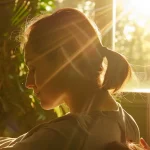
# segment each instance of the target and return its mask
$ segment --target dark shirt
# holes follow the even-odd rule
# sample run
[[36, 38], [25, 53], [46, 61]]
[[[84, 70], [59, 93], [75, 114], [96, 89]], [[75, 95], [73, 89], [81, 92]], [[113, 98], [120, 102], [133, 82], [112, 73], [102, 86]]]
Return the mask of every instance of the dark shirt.
[[136, 143], [139, 143], [140, 134], [139, 133], [139, 129], [134, 119], [122, 108], [120, 104], [118, 104], [118, 110], [114, 111], [96, 111], [89, 114], [68, 114], [55, 120], [40, 125], [34, 128], [30, 131], [28, 133], [24, 134], [17, 138], [0, 138], [0, 150], [92, 150], [98, 150], [102, 149], [108, 143], [115, 141], [120, 142], [125, 142], [127, 138], [127, 140], [131, 140]]

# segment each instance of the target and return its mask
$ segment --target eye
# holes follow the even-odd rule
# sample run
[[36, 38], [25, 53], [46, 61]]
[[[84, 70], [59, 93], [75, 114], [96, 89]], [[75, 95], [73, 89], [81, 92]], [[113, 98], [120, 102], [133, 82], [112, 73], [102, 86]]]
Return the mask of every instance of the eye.
[[35, 68], [32, 66], [30, 66], [26, 65], [26, 69], [27, 73], [31, 72], [29, 73], [34, 73], [35, 72]]

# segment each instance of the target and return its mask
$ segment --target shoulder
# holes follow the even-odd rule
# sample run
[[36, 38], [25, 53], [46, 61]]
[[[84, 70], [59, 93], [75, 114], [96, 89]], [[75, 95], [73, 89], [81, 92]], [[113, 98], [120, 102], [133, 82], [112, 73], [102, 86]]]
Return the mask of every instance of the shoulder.
[[[77, 149], [79, 148], [81, 143], [82, 143], [83, 138], [85, 135], [85, 133], [80, 126], [78, 121], [79, 116], [77, 115], [65, 115], [65, 116], [58, 118], [47, 123], [44, 126], [41, 130], [41, 131], [43, 135], [41, 135], [45, 138], [43, 139], [47, 138], [49, 142], [47, 142], [52, 144], [48, 147], [53, 147], [59, 149], [61, 149], [60, 148], [58, 148], [61, 144], [61, 148], [63, 147], [65, 147], [65, 149], [69, 149], [69, 147], [73, 147], [73, 149]], [[58, 145], [58, 140], [59, 142], [59, 146]]]
[[[61, 117], [52, 121], [48, 122], [36, 127], [30, 131], [29, 131], [27, 136], [25, 138], [18, 142], [14, 143], [14, 145], [10, 145], [10, 150], [32, 150], [34, 149], [39, 150], [44, 149], [42, 150], [55, 149], [60, 149], [58, 150], [65, 149], [69, 149], [67, 148], [73, 145], [77, 150], [79, 145], [80, 147], [80, 139], [82, 136], [80, 135], [84, 135], [79, 131], [81, 131], [78, 126], [78, 124], [76, 120], [76, 116], [73, 116], [67, 115], [63, 117]], [[59, 145], [58, 143], [59, 140]]]
[[67, 115], [66, 115], [62, 117], [55, 119], [51, 121], [46, 124], [45, 128], [49, 128], [57, 131], [58, 132], [59, 132], [65, 136], [69, 137], [67, 136], [69, 135], [73, 132], [79, 132], [80, 134], [84, 133], [87, 127], [82, 126], [86, 124], [88, 124], [88, 118], [89, 120], [88, 116], [78, 115], [69, 114]]
[[56, 128], [56, 127], [60, 128], [58, 127], [62, 128], [65, 128], [69, 126], [70, 127], [76, 127], [78, 125], [78, 121], [76, 120], [78, 120], [78, 116], [76, 115], [69, 114], [65, 115], [61, 117], [55, 119], [46, 123], [45, 125], [48, 127]]
[[56, 134], [61, 136], [65, 138], [68, 138], [68, 135], [72, 133], [72, 130], [78, 129], [79, 131], [78, 117], [76, 115], [72, 115], [68, 114], [70, 115], [66, 115], [53, 120], [39, 125], [35, 127], [31, 130], [30, 130], [25, 138], [27, 138], [35, 134], [42, 133], [43, 137], [46, 134], [50, 133], [48, 132], [53, 132], [53, 133], [55, 132]]

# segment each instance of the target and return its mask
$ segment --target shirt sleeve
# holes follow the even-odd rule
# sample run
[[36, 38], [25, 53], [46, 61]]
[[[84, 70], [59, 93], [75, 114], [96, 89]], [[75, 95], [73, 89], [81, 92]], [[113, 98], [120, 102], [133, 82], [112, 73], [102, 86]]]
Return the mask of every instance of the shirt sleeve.
[[1, 148], [0, 149], [1, 150], [42, 150], [40, 149], [45, 150], [49, 150], [53, 149], [52, 150], [56, 149], [60, 150], [64, 147], [66, 143], [66, 139], [62, 134], [57, 131], [52, 129], [50, 130], [44, 129], [42, 129], [38, 131], [34, 133], [34, 134], [27, 138], [21, 141], [18, 141], [14, 142], [8, 146]]
[[0, 137], [0, 148], [6, 147], [7, 146], [17, 138], [2, 137]]
[[127, 140], [134, 142], [139, 143], [140, 139], [140, 131], [138, 126], [136, 122], [133, 117], [126, 112], [125, 111], [126, 117], [126, 132]]
[[0, 148], [2, 148], [13, 145], [16, 143], [20, 141], [25, 137], [27, 133], [26, 133], [22, 135], [17, 138], [4, 137], [0, 137]]

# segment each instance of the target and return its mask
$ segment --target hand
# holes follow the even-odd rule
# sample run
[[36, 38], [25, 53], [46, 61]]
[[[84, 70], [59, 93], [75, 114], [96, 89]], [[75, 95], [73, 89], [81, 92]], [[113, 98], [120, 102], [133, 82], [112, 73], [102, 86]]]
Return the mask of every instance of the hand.
[[145, 150], [150, 150], [150, 147], [142, 137], [140, 140], [140, 144], [144, 149]]

